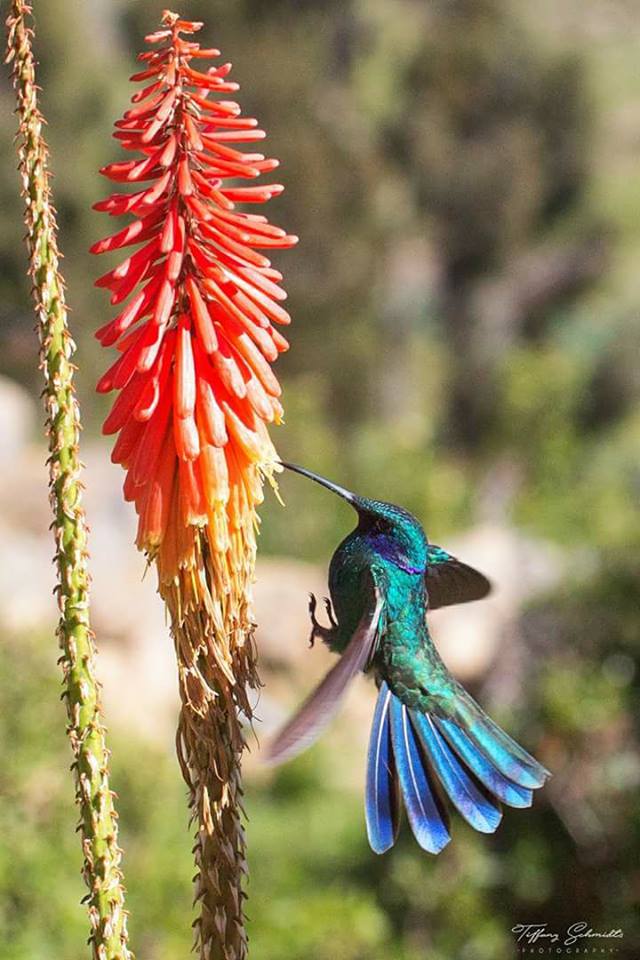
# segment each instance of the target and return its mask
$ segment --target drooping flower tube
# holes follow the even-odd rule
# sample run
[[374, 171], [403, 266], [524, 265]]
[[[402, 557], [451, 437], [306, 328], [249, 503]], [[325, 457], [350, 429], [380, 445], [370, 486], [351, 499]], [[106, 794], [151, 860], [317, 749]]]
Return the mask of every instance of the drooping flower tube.
[[196, 944], [202, 956], [241, 960], [246, 956], [242, 881], [246, 870], [241, 810], [240, 760], [244, 744], [239, 714], [252, 717], [249, 690], [257, 685], [251, 604], [255, 557], [256, 506], [262, 501], [263, 476], [271, 477], [277, 461], [267, 426], [281, 420], [280, 386], [270, 366], [289, 345], [279, 330], [291, 321], [283, 303], [282, 277], [269, 258], [272, 251], [292, 246], [298, 240], [252, 210], [282, 192], [280, 184], [254, 185], [253, 181], [278, 167], [253, 146], [266, 136], [230, 97], [239, 87], [229, 79], [230, 63], [197, 70], [198, 61], [220, 55], [188, 38], [202, 27], [165, 10], [161, 29], [146, 38], [150, 48], [138, 56], [143, 66], [131, 79], [142, 84], [113, 134], [132, 158], [110, 163], [101, 173], [123, 187], [95, 207], [113, 216], [129, 216], [126, 226], [92, 246], [95, 254], [130, 249], [126, 258], [96, 281], [110, 292], [116, 315], [97, 332], [101, 344], [118, 350], [118, 357], [98, 383], [99, 392], [119, 392], [104, 425], [105, 434], [118, 434], [111, 457], [125, 468], [124, 494], [138, 513], [137, 546], [157, 563], [160, 592], [168, 607], [175, 646], [182, 703], [177, 738], [178, 755], [196, 825]]

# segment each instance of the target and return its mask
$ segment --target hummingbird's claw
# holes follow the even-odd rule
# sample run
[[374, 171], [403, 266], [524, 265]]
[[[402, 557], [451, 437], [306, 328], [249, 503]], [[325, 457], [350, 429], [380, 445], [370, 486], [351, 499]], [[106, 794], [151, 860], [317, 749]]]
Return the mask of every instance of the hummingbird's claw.
[[325, 609], [330, 622], [331, 627], [335, 629], [338, 625], [334, 615], [331, 602], [329, 598], [325, 597], [324, 600]]
[[314, 593], [310, 593], [308, 607], [312, 625], [312, 628], [309, 640], [309, 647], [311, 648], [314, 646], [316, 633], [322, 628], [316, 618], [315, 614], [317, 606], [317, 600]]
[[314, 646], [316, 637], [320, 637], [323, 642], [328, 642], [331, 638], [338, 626], [332, 611], [330, 601], [325, 598], [325, 607], [330, 620], [331, 626], [326, 628], [316, 619], [317, 600], [314, 594], [311, 592], [308, 606], [312, 627], [309, 642], [310, 647]]

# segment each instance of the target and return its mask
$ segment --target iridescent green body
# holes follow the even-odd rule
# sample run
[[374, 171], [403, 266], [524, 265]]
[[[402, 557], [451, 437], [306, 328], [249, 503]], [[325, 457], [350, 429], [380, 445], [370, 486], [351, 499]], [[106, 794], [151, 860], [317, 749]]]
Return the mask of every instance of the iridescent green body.
[[409, 513], [393, 505], [361, 498], [360, 503], [364, 509], [358, 527], [339, 545], [332, 558], [329, 571], [330, 594], [338, 624], [336, 630], [326, 641], [337, 654], [343, 652], [367, 607], [374, 604], [376, 588], [384, 596], [384, 612], [375, 654], [370, 668], [378, 680], [384, 680], [402, 702], [423, 712], [429, 711], [452, 717], [458, 685], [446, 669], [431, 639], [425, 618], [428, 601], [425, 576], [428, 559], [428, 542], [420, 522]]

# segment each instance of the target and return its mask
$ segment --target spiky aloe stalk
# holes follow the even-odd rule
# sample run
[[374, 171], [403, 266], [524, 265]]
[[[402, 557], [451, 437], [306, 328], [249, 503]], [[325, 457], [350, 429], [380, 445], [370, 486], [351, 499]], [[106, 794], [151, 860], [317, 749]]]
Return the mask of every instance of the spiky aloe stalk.
[[109, 753], [106, 746], [95, 667], [96, 653], [89, 618], [87, 551], [87, 531], [82, 502], [81, 466], [78, 454], [80, 419], [74, 388], [73, 343], [69, 334], [63, 280], [58, 268], [57, 225], [49, 187], [48, 149], [41, 132], [44, 122], [37, 103], [34, 61], [31, 46], [33, 31], [27, 24], [32, 8], [20, 0], [13, 0], [7, 22], [8, 47], [6, 61], [13, 63], [13, 81], [17, 96], [19, 168], [25, 205], [29, 267], [36, 310], [42, 368], [45, 380], [44, 395], [49, 452], [50, 497], [56, 546], [57, 594], [60, 610], [58, 634], [62, 654], [60, 659], [69, 724], [67, 729], [74, 757], [73, 767], [84, 857], [83, 876], [89, 890], [86, 900], [91, 924], [90, 942], [95, 960], [129, 960], [132, 956], [127, 946], [127, 918], [120, 866], [121, 854], [117, 841], [117, 819], [108, 774]]

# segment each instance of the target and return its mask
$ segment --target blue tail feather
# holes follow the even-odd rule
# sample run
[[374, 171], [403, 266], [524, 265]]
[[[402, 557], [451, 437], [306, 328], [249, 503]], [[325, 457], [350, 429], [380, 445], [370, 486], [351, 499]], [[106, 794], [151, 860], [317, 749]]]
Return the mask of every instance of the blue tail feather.
[[442, 813], [436, 800], [429, 777], [427, 763], [418, 743], [406, 706], [392, 695], [390, 702], [391, 733], [394, 757], [405, 806], [412, 830], [419, 845], [428, 852], [438, 854], [451, 839]]
[[385, 682], [382, 682], [377, 700], [369, 742], [365, 799], [365, 808], [367, 831], [370, 846], [375, 853], [381, 854], [393, 846], [397, 835], [399, 820], [399, 801], [396, 774], [393, 757], [389, 714], [392, 695]]
[[476, 785], [462, 766], [444, 738], [439, 732], [430, 715], [411, 711], [411, 718], [424, 749], [446, 793], [454, 805], [471, 826], [479, 832], [494, 833], [503, 817], [499, 805], [489, 799]]
[[434, 721], [460, 758], [483, 785], [496, 797], [509, 806], [516, 808], [526, 808], [532, 806], [533, 790], [521, 786], [513, 782], [503, 775], [484, 754], [477, 747], [459, 726], [452, 721], [440, 718], [434, 716]]
[[474, 743], [503, 775], [520, 786], [529, 789], [536, 789], [542, 786], [549, 777], [549, 772], [530, 755], [490, 718], [465, 691], [464, 696], [459, 698], [459, 712], [457, 721]]

